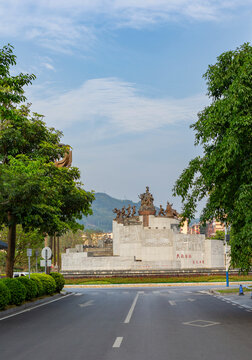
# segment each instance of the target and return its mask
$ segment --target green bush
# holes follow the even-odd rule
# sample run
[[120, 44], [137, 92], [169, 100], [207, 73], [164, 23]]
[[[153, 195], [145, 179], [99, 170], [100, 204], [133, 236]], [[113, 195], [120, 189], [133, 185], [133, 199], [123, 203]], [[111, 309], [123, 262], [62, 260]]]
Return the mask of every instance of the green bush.
[[37, 286], [38, 291], [37, 294], [38, 297], [41, 296], [45, 295], [46, 293], [44, 286], [38, 275], [39, 274], [32, 274], [31, 273], [30, 278]]
[[52, 293], [56, 292], [56, 283], [54, 279], [49, 275], [45, 274], [33, 274], [38, 277], [38, 279], [42, 282], [44, 290], [45, 291], [44, 294], [49, 295], [54, 294]]
[[10, 303], [11, 298], [11, 294], [9, 289], [8, 288], [1, 279], [0, 282], [0, 310], [4, 310], [6, 306]]
[[7, 286], [10, 291], [11, 295], [10, 304], [19, 305], [26, 299], [26, 289], [24, 285], [19, 281], [15, 278], [4, 278], [6, 279], [2, 279], [3, 283]]
[[49, 274], [52, 276], [56, 283], [56, 291], [59, 292], [62, 290], [65, 284], [65, 281], [63, 275], [59, 273], [54, 272], [54, 273]]
[[36, 297], [38, 293], [38, 287], [36, 283], [36, 282], [31, 279], [28, 278], [30, 277], [25, 276], [22, 276], [17, 278], [18, 282], [19, 281], [25, 286], [26, 290], [26, 300], [30, 300]]

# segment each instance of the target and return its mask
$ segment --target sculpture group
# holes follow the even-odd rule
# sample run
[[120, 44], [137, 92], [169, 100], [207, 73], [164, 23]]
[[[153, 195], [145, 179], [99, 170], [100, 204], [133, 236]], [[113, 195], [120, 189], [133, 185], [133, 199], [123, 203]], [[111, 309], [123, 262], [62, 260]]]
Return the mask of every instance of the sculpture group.
[[[123, 222], [124, 219], [137, 219], [136, 214], [136, 207], [135, 205], [131, 207], [130, 203], [127, 208], [124, 205], [122, 209], [120, 209], [114, 208], [113, 212], [117, 215], [116, 216], [115, 220], [118, 222]], [[141, 205], [139, 211], [146, 211], [150, 210], [156, 212], [156, 209], [154, 205], [154, 199], [152, 195], [149, 191], [149, 187], [147, 185], [146, 188], [146, 192], [142, 194], [138, 195], [141, 200]], [[159, 210], [159, 211], [157, 216], [161, 217], [161, 216], [178, 219], [179, 215], [177, 211], [176, 210], [172, 208], [172, 204], [170, 204], [167, 200], [167, 205], [165, 211], [161, 204]]]
[[116, 216], [115, 220], [119, 221], [120, 220], [132, 218], [134, 218], [136, 213], [136, 208], [135, 204], [131, 209], [131, 205], [129, 204], [126, 210], [125, 205], [121, 210], [116, 208], [115, 207], [113, 211], [116, 215]]
[[179, 217], [179, 216], [178, 212], [174, 209], [172, 208], [172, 204], [170, 204], [167, 200], [167, 205], [165, 210], [164, 210], [161, 204], [160, 207], [159, 211], [158, 216], [164, 216], [170, 218], [174, 218], [178, 219]]

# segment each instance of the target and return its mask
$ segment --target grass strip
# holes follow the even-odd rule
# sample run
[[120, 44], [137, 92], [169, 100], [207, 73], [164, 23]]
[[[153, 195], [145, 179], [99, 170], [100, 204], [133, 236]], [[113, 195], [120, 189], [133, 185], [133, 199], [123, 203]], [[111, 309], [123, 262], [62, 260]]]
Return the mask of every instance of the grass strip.
[[[167, 276], [157, 277], [153, 276], [149, 277], [145, 276], [139, 277], [115, 277], [93, 278], [65, 278], [65, 285], [84, 285], [115, 284], [129, 284], [152, 283], [174, 283], [213, 282], [225, 282], [226, 280], [225, 276], [215, 275], [206, 276], [202, 275], [200, 276], [179, 276], [173, 277]], [[229, 277], [229, 281], [241, 281], [239, 282], [248, 281], [252, 281], [252, 275], [233, 275]]]
[[[239, 294], [239, 286], [238, 288], [222, 289], [218, 290], [220, 289], [215, 290], [221, 294]], [[251, 286], [247, 287], [244, 287], [243, 285], [243, 290], [244, 294], [246, 291], [246, 293], [248, 292], [252, 292], [252, 288]]]

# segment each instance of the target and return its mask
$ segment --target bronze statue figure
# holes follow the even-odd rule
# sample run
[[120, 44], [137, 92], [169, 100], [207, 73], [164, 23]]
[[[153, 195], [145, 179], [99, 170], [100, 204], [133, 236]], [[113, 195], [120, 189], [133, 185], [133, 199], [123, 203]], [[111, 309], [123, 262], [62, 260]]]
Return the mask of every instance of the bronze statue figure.
[[123, 219], [126, 215], [125, 208], [125, 207], [124, 205], [121, 211], [121, 215]]
[[136, 213], [136, 207], [135, 204], [132, 208], [132, 212], [131, 217], [134, 217]]
[[129, 218], [131, 214], [131, 205], [129, 204], [127, 209], [127, 213], [126, 217]]
[[173, 211], [172, 206], [167, 200], [167, 204], [166, 208], [165, 213], [167, 217], [172, 218], [173, 216]]
[[117, 214], [116, 215], [116, 216], [115, 220], [117, 220], [121, 217], [120, 216], [121, 211], [119, 209], [115, 208], [114, 207], [113, 213]]
[[178, 218], [179, 216], [178, 212], [172, 208], [172, 205], [174, 204], [170, 204], [167, 200], [167, 206], [165, 212], [166, 217], [173, 218]]
[[162, 206], [163, 205], [160, 205], [160, 209], [158, 215], [159, 216], [165, 216], [165, 212]]
[[141, 200], [141, 204], [140, 211], [149, 210], [155, 211], [155, 207], [153, 203], [154, 199], [152, 195], [149, 191], [149, 187], [147, 185], [146, 188], [146, 192], [142, 194], [139, 195], [139, 197]]

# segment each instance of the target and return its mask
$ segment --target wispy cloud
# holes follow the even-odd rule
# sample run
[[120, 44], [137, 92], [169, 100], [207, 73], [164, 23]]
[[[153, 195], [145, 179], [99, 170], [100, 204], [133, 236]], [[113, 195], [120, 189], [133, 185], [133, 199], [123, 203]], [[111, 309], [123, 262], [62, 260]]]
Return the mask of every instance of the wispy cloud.
[[167, 125], [182, 122], [191, 122], [195, 120], [197, 113], [202, 107], [208, 103], [208, 99], [202, 95], [197, 95], [181, 99], [165, 98], [151, 98], [144, 95], [138, 90], [134, 84], [122, 81], [115, 78], [104, 78], [100, 79], [94, 79], [86, 81], [81, 87], [64, 93], [41, 99], [37, 98], [34, 94], [29, 94], [29, 98], [33, 103], [34, 110], [45, 115], [49, 124], [61, 129], [65, 129], [84, 124], [91, 126], [95, 125], [97, 136], [104, 137], [111, 137], [117, 135], [128, 133], [139, 133], [161, 128]]
[[238, 10], [251, 5], [251, 0], [214, 0], [210, 1], [200, 0], [71, 0], [42, 0], [34, 2], [34, 0], [9, 0], [0, 2], [0, 35], [11, 37], [20, 37], [25, 40], [35, 41], [43, 46], [55, 51], [66, 52], [71, 52], [74, 48], [90, 49], [93, 45], [100, 31], [108, 28], [110, 29], [121, 27], [140, 28], [163, 22], [185, 20], [187, 19], [195, 21], [217, 21], [221, 18], [222, 22], [229, 15], [235, 16]]

